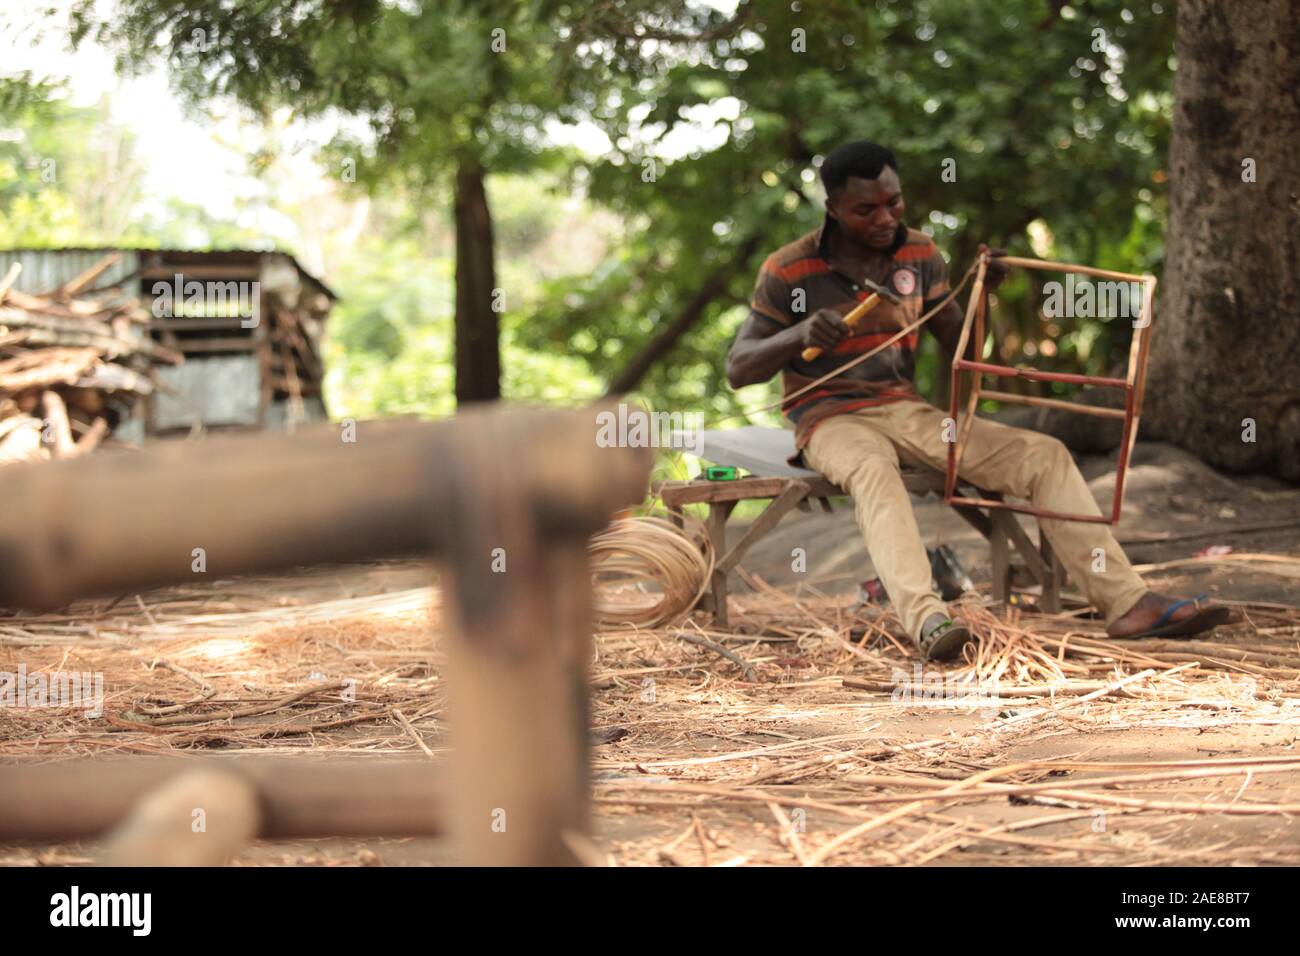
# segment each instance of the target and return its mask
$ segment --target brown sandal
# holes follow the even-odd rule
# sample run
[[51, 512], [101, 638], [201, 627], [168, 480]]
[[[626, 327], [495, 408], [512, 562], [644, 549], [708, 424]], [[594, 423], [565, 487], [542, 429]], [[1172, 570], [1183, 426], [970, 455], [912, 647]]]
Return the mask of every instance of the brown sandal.
[[[1193, 599], [1183, 599], [1175, 602], [1166, 609], [1151, 627], [1139, 633], [1122, 638], [1111, 639], [1133, 639], [1157, 637], [1183, 637], [1198, 634], [1228, 622], [1231, 616], [1230, 608], [1220, 605], [1200, 606], [1200, 602], [1209, 596], [1205, 593]], [[1199, 608], [1196, 613], [1185, 619], [1177, 621], [1171, 620], [1173, 614], [1180, 608], [1189, 604]]]

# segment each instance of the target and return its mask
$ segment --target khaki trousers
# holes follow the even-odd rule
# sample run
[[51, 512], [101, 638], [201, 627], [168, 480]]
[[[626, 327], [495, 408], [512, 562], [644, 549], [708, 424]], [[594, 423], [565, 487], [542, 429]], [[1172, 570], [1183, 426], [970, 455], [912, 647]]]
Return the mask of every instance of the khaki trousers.
[[[948, 450], [944, 427], [947, 413], [921, 401], [901, 401], [830, 417], [816, 427], [803, 455], [808, 464], [853, 496], [856, 518], [874, 565], [908, 633], [918, 637], [923, 622], [933, 613], [948, 614], [947, 608], [932, 588], [931, 568], [911, 504], [900, 474], [900, 460], [944, 469]], [[1027, 500], [1037, 507], [1068, 513], [1101, 514], [1067, 448], [1056, 438], [978, 418], [972, 426], [961, 464], [960, 477], [980, 487]], [[1071, 579], [1110, 623], [1127, 612], [1149, 590], [1133, 569], [1107, 525], [1043, 519], [1039, 523]]]

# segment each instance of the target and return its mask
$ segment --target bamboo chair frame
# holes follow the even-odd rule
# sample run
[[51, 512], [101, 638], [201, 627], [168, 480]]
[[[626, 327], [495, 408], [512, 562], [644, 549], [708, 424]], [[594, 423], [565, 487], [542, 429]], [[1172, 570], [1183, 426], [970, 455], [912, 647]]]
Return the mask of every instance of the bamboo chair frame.
[[[1001, 256], [1000, 261], [1011, 267], [1063, 272], [1142, 284], [1142, 303], [1130, 348], [1127, 373], [1124, 379], [1039, 371], [982, 362], [986, 311], [985, 280], [989, 258], [980, 259], [951, 369], [950, 416], [957, 424], [963, 372], [972, 373], [971, 389], [966, 401], [965, 416], [948, 448], [944, 496], [945, 503], [955, 507], [978, 507], [1009, 510], [1042, 518], [1113, 525], [1119, 521], [1126, 473], [1136, 438], [1144, 394], [1156, 278], [1045, 260]], [[965, 497], [955, 494], [961, 462], [980, 397], [1006, 402], [1062, 409], [1082, 414], [1124, 419], [1115, 490], [1110, 516], [1064, 513], [996, 500]], [[1024, 378], [1033, 381], [1054, 381], [1119, 389], [1124, 391], [1124, 410], [1089, 406], [1069, 401], [981, 389], [983, 375]], [[973, 330], [976, 344], [976, 361], [963, 358]]]

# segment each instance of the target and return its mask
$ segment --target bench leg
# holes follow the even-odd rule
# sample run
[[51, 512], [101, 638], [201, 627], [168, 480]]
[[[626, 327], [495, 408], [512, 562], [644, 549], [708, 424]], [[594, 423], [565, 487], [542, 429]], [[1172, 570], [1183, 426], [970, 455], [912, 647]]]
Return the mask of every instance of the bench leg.
[[751, 546], [772, 530], [791, 509], [801, 504], [805, 504], [808, 487], [804, 482], [793, 482], [781, 494], [772, 501], [724, 556], [720, 553], [715, 557], [717, 570], [725, 574], [737, 566]]
[[[708, 531], [716, 561], [720, 561], [726, 552], [725, 527], [728, 518], [737, 502], [709, 502]], [[717, 570], [715, 565], [711, 583], [712, 607], [715, 624], [724, 628], [728, 626], [727, 589], [727, 572]]]
[[992, 595], [995, 601], [1004, 604], [1008, 603], [1010, 595], [1011, 569], [1010, 560], [1010, 542], [1008, 536], [1000, 522], [994, 518], [991, 522], [988, 538], [991, 556], [992, 586]]
[[1064, 580], [1064, 569], [1040, 525], [1039, 532], [1039, 549], [1047, 569], [1047, 575], [1042, 587], [1041, 609], [1047, 613], [1058, 613], [1061, 609], [1060, 589]]

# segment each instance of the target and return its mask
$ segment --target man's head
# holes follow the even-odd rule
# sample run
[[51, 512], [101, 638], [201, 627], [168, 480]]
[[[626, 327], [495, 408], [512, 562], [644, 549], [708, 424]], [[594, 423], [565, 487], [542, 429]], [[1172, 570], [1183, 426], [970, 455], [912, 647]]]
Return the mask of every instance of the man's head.
[[857, 141], [838, 146], [826, 156], [821, 167], [820, 175], [827, 193], [826, 208], [829, 215], [846, 234], [857, 242], [874, 249], [887, 249], [893, 244], [905, 210], [895, 157], [888, 148], [866, 141]]

